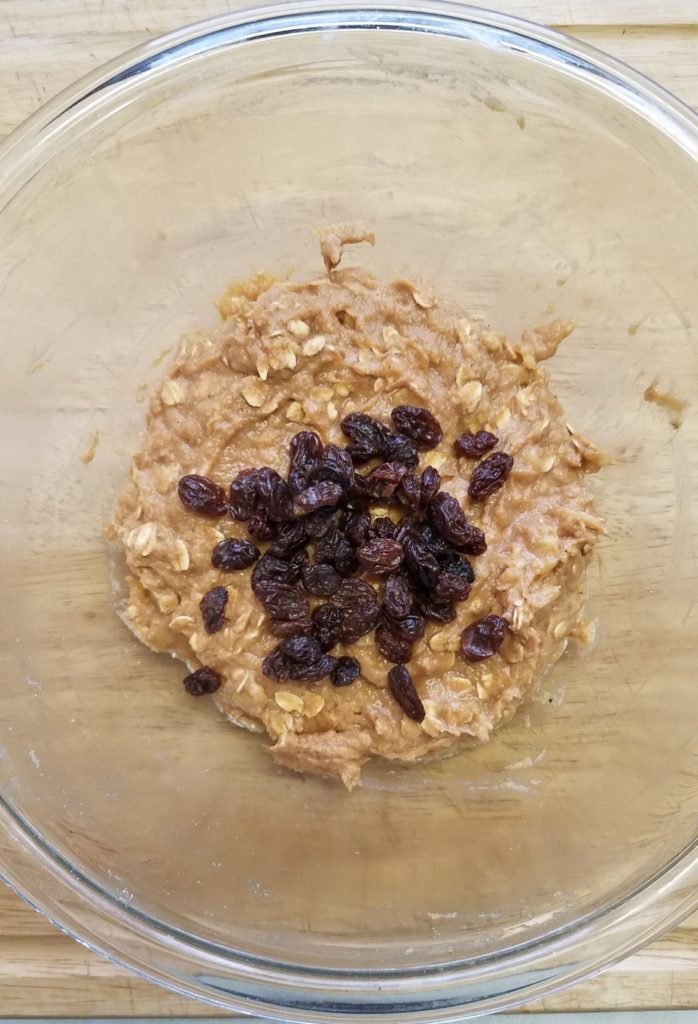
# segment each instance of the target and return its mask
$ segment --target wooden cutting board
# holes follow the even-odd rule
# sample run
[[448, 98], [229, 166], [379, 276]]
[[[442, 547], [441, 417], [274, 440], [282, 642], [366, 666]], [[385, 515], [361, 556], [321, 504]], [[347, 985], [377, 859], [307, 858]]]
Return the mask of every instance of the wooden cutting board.
[[[0, 139], [43, 102], [84, 73], [151, 36], [238, 6], [233, 0], [57, 0], [0, 0]], [[171, 994], [97, 957], [54, 929], [8, 890], [0, 886], [0, 1018], [87, 1016], [192, 1016], [221, 1015], [196, 1002]], [[489, 7], [553, 25], [629, 62], [698, 109], [698, 0], [550, 0], [490, 0]], [[531, 1011], [665, 1008], [698, 1008], [698, 914], [670, 934], [603, 975], [527, 1009]]]

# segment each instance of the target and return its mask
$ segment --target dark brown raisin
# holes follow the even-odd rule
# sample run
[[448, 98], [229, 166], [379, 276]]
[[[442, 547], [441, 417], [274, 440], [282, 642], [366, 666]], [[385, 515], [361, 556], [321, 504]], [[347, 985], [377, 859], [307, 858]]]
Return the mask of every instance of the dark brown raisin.
[[433, 590], [433, 595], [436, 600], [441, 601], [463, 601], [467, 599], [471, 590], [471, 584], [464, 578], [460, 576], [442, 572], [436, 585]]
[[317, 541], [315, 549], [315, 558], [318, 563], [334, 564], [335, 559], [338, 547], [343, 537], [333, 524], [327, 531], [324, 536]]
[[493, 434], [487, 431], [480, 431], [475, 434], [467, 432], [460, 435], [454, 442], [454, 450], [458, 456], [474, 460], [479, 459], [493, 449], [498, 443], [498, 438]]
[[375, 468], [362, 478], [362, 491], [368, 498], [382, 500], [389, 498], [393, 495], [405, 474], [405, 467], [398, 464], [385, 463]]
[[353, 643], [361, 637], [372, 630], [380, 619], [380, 611], [377, 592], [364, 580], [353, 578], [343, 582], [339, 590], [332, 600], [344, 613], [341, 631], [342, 640], [347, 643]]
[[390, 618], [389, 622], [392, 630], [396, 633], [410, 641], [414, 641], [419, 639], [424, 636], [426, 624], [424, 616], [416, 612], [400, 618]]
[[412, 653], [412, 642], [394, 631], [386, 624], [381, 624], [376, 628], [375, 637], [376, 646], [386, 660], [399, 664], [409, 660]]
[[328, 651], [341, 640], [341, 629], [344, 613], [340, 608], [332, 604], [324, 604], [317, 607], [312, 615], [313, 631], [316, 638], [324, 651]]
[[257, 469], [242, 469], [230, 485], [230, 510], [234, 518], [241, 521], [248, 521], [255, 511], [257, 500]]
[[432, 589], [438, 581], [440, 569], [435, 557], [421, 541], [409, 536], [404, 541], [405, 565], [411, 577], [421, 586], [428, 590]]
[[308, 537], [305, 520], [301, 517], [285, 524], [279, 529], [276, 539], [268, 550], [269, 554], [280, 557], [284, 557], [294, 553], [308, 544]]
[[473, 623], [464, 629], [461, 638], [461, 649], [464, 656], [469, 660], [475, 662], [493, 656], [499, 648], [504, 638], [507, 626], [506, 620], [496, 615], [489, 615]]
[[318, 660], [324, 653], [316, 638], [311, 635], [306, 636], [297, 636], [284, 640], [278, 645], [278, 649], [287, 657], [296, 662], [313, 662]]
[[314, 431], [301, 431], [292, 438], [290, 444], [290, 461], [288, 477], [288, 483], [291, 490], [294, 495], [301, 493], [307, 487], [309, 474], [319, 462], [323, 453], [323, 445], [321, 439]]
[[384, 539], [394, 538], [396, 534], [396, 526], [390, 518], [386, 516], [381, 516], [374, 518], [369, 529], [369, 540]]
[[264, 676], [278, 682], [289, 680], [293, 664], [277, 647], [267, 654], [262, 663], [262, 672]]
[[425, 716], [425, 710], [412, 678], [404, 664], [397, 664], [388, 674], [389, 687], [395, 699], [407, 716], [417, 722], [422, 722]]
[[308, 475], [308, 483], [311, 484], [323, 481], [332, 481], [340, 485], [345, 492], [354, 484], [354, 468], [351, 456], [343, 449], [331, 443], [325, 446], [322, 458], [310, 471]]
[[305, 636], [313, 634], [313, 621], [309, 618], [295, 620], [290, 620], [270, 619], [268, 623], [268, 627], [272, 635], [281, 638], [287, 638], [304, 635]]
[[295, 500], [299, 508], [305, 512], [310, 512], [320, 508], [336, 506], [344, 493], [343, 487], [336, 482], [327, 480], [319, 482], [309, 487], [298, 495]]
[[447, 555], [453, 551], [445, 538], [429, 523], [420, 523], [417, 531], [417, 535], [420, 540], [437, 559]]
[[[317, 659], [310, 661], [296, 661], [284, 655], [286, 678], [296, 681], [310, 683], [319, 681], [330, 674], [336, 666], [337, 658], [321, 652]], [[301, 640], [310, 638], [297, 638]]]
[[221, 630], [225, 623], [225, 609], [229, 596], [227, 588], [223, 586], [217, 586], [208, 591], [202, 598], [199, 605], [205, 630], [208, 634], [213, 634]]
[[339, 518], [339, 528], [354, 545], [359, 546], [367, 541], [371, 522], [371, 517], [364, 509], [346, 508], [341, 514]]
[[307, 551], [302, 550], [287, 558], [279, 558], [267, 552], [260, 558], [251, 575], [251, 588], [256, 594], [258, 585], [270, 582], [281, 582], [294, 585], [300, 579], [303, 568], [308, 564], [309, 558]]
[[190, 474], [182, 477], [179, 481], [178, 488], [179, 497], [182, 503], [187, 509], [209, 516], [222, 517], [228, 510], [228, 501], [223, 489], [208, 478], [194, 474]]
[[316, 539], [325, 536], [328, 531], [334, 527], [334, 509], [330, 508], [320, 508], [302, 517], [306, 532], [309, 538]]
[[419, 457], [417, 449], [413, 441], [404, 435], [400, 434], [389, 434], [383, 447], [380, 453], [387, 461], [392, 462], [399, 463], [410, 469], [414, 468], [418, 465]]
[[422, 481], [415, 473], [408, 473], [402, 479], [396, 491], [396, 496], [402, 504], [413, 511], [419, 511], [422, 493]]
[[360, 547], [357, 551], [359, 561], [364, 568], [379, 574], [394, 572], [403, 561], [404, 553], [402, 546], [396, 541], [392, 539], [375, 539]]
[[360, 674], [361, 669], [358, 660], [352, 657], [345, 656], [338, 659], [334, 668], [330, 674], [330, 678], [333, 685], [340, 687], [350, 685]]
[[457, 615], [452, 601], [440, 601], [434, 597], [434, 595], [426, 591], [419, 591], [416, 596], [418, 606], [423, 614], [426, 618], [443, 623], [447, 623], [453, 621]]
[[262, 467], [257, 474], [256, 486], [258, 508], [263, 511], [272, 522], [281, 523], [287, 522], [293, 518], [293, 496], [288, 485], [275, 470], [269, 467]]
[[399, 619], [409, 614], [412, 604], [412, 593], [406, 578], [401, 574], [395, 573], [387, 577], [384, 587], [383, 600], [385, 610], [389, 616]]
[[377, 455], [376, 451], [371, 447], [363, 444], [355, 443], [351, 443], [347, 445], [346, 450], [350, 456], [354, 465], [361, 465], [369, 461]]
[[449, 552], [443, 557], [439, 558], [439, 563], [443, 571], [449, 574], [464, 578], [470, 584], [474, 583], [475, 578], [475, 574], [471, 565], [468, 559], [453, 552]]
[[[277, 681], [291, 680], [305, 682], [316, 682], [330, 674], [336, 666], [337, 659], [327, 655], [318, 648], [314, 639], [310, 637], [297, 637], [282, 642], [265, 657], [262, 666], [263, 674]], [[296, 651], [291, 651], [292, 645], [296, 645]]]
[[465, 515], [457, 499], [445, 492], [439, 492], [429, 505], [429, 514], [433, 524], [446, 541], [458, 549], [471, 554], [483, 554], [487, 547], [484, 534], [480, 529], [467, 522]]
[[401, 405], [392, 410], [391, 417], [398, 433], [405, 435], [415, 442], [419, 448], [428, 449], [436, 447], [443, 438], [443, 431], [437, 419], [425, 408], [409, 405]]
[[420, 525], [417, 517], [409, 515], [410, 516], [403, 516], [397, 524], [394, 524], [393, 530], [393, 534], [396, 540], [404, 545], [405, 538], [409, 536], [418, 536]]
[[437, 469], [428, 465], [424, 470], [421, 477], [420, 509], [425, 510], [431, 501], [437, 494], [441, 485], [441, 478]]
[[206, 667], [202, 667], [187, 675], [183, 681], [186, 692], [193, 696], [200, 696], [213, 693], [222, 685], [222, 680], [219, 674], [210, 668]]
[[341, 536], [336, 549], [333, 563], [335, 568], [340, 575], [344, 577], [350, 576], [355, 572], [359, 565], [355, 549], [351, 542], [345, 537]]
[[278, 530], [277, 525], [270, 520], [265, 513], [260, 511], [252, 514], [247, 524], [248, 533], [255, 539], [263, 542], [271, 540], [276, 536]]
[[213, 550], [211, 560], [212, 564], [215, 568], [230, 571], [246, 569], [256, 562], [260, 555], [260, 550], [245, 539], [230, 538], [218, 542]]
[[315, 596], [328, 597], [336, 593], [342, 581], [342, 576], [329, 564], [316, 564], [304, 568], [302, 572], [302, 580], [304, 588], [311, 594]]
[[309, 605], [307, 596], [297, 587], [285, 583], [274, 581], [258, 584], [255, 594], [272, 618], [287, 621], [304, 619], [309, 616]]
[[353, 443], [348, 449], [350, 455], [355, 462], [367, 461], [381, 452], [391, 431], [383, 424], [364, 413], [355, 412], [350, 414], [342, 420], [340, 425], [342, 430], [350, 439]]
[[468, 488], [468, 496], [475, 501], [482, 501], [489, 497], [503, 486], [508, 477], [513, 465], [513, 457], [506, 452], [495, 452], [478, 464], [472, 472]]

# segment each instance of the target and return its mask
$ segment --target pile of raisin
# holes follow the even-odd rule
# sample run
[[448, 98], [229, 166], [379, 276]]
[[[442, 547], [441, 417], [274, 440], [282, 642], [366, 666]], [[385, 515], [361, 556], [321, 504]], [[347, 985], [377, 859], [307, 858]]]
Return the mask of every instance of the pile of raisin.
[[[424, 634], [428, 620], [445, 623], [456, 618], [456, 605], [468, 599], [476, 575], [470, 559], [486, 552], [484, 532], [469, 522], [458, 500], [441, 489], [441, 476], [431, 465], [419, 471], [419, 451], [437, 447], [444, 435], [437, 418], [427, 409], [402, 404], [391, 411], [394, 430], [365, 413], [351, 413], [340, 423], [347, 445], [324, 444], [316, 432], [304, 430], [292, 437], [286, 479], [270, 466], [242, 469], [231, 483], [228, 494], [209, 478], [191, 475], [180, 479], [177, 492], [185, 507], [208, 517], [228, 514], [246, 526], [250, 539], [227, 539], [215, 544], [211, 564], [223, 573], [252, 568], [251, 589], [267, 613], [270, 632], [280, 641], [263, 659], [262, 672], [273, 681], [313, 683], [327, 677], [335, 686], [349, 686], [362, 672], [358, 659], [331, 653], [338, 644], [349, 645], [372, 632], [379, 652], [394, 666], [388, 674], [388, 688], [406, 715], [421, 722], [426, 712], [407, 667], [415, 644]], [[504, 452], [489, 453], [499, 442], [493, 434], [483, 432], [461, 435], [453, 444], [458, 455], [477, 462], [467, 490], [472, 501], [483, 501], [504, 486], [514, 460]], [[469, 625], [462, 633], [461, 652], [470, 662], [495, 655], [505, 635], [506, 621], [492, 614]], [[205, 631], [213, 634], [225, 626], [228, 590], [218, 585], [203, 596], [200, 605]], [[221, 679], [205, 666], [186, 678], [185, 687], [194, 695], [214, 691]], [[393, 506], [395, 516], [374, 516], [370, 508], [376, 503]]]

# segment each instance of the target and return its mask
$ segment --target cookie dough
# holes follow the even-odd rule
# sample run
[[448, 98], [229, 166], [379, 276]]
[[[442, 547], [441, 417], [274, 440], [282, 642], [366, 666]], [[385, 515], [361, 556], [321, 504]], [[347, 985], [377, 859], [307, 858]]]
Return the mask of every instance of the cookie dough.
[[[321, 244], [327, 272], [308, 283], [276, 282], [262, 275], [232, 287], [219, 304], [224, 322], [212, 333], [186, 335], [167, 377], [152, 396], [141, 448], [134, 457], [127, 483], [116, 505], [109, 533], [125, 547], [130, 595], [122, 614], [128, 626], [151, 649], [176, 655], [192, 669], [209, 666], [225, 680], [213, 698], [232, 723], [269, 735], [273, 760], [291, 769], [339, 777], [350, 787], [359, 782], [361, 767], [372, 755], [407, 763], [448, 751], [466, 736], [483, 742], [530, 696], [573, 636], [580, 635], [587, 559], [602, 529], [584, 478], [604, 462], [602, 453], [568, 426], [540, 363], [552, 356], [573, 325], [557, 320], [512, 341], [438, 300], [430, 289], [407, 280], [379, 283], [364, 271], [338, 268], [344, 243], [374, 240], [360, 225], [326, 231]], [[277, 642], [250, 587], [250, 569], [223, 575], [211, 566], [211, 550], [222, 538], [246, 536], [244, 525], [228, 517], [212, 520], [188, 512], [177, 497], [178, 480], [185, 474], [203, 474], [226, 488], [242, 468], [267, 465], [286, 475], [289, 439], [301, 429], [316, 430], [325, 443], [346, 444], [339, 420], [356, 410], [386, 422], [398, 403], [427, 407], [437, 413], [445, 439], [420, 462], [438, 468], [444, 488], [459, 499], [469, 519], [484, 530], [489, 548], [477, 561], [476, 585], [451, 624], [428, 622], [424, 638], [416, 643], [409, 668], [427, 713], [420, 724], [407, 717], [388, 691], [387, 674], [393, 666], [382, 657], [370, 635], [332, 654], [350, 654], [361, 661], [361, 676], [350, 686], [337, 688], [327, 678], [313, 685], [274, 682], [261, 674], [262, 659]], [[452, 441], [464, 432], [493, 431], [515, 462], [506, 485], [484, 502], [471, 502], [466, 493], [473, 462], [456, 454]], [[510, 626], [498, 654], [477, 663], [465, 661], [458, 647], [463, 627], [490, 613], [504, 617]], [[210, 636], [203, 628], [199, 603], [205, 592], [222, 584], [229, 588], [225, 628]]]

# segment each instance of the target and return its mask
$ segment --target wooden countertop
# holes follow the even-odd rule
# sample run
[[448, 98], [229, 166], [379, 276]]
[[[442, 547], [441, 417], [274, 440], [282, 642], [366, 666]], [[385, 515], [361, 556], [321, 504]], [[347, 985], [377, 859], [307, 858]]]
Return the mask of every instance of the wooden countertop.
[[[221, 0], [0, 0], [0, 139], [42, 103], [83, 74], [147, 38], [196, 20], [225, 12], [237, 4]], [[0, 887], [0, 1017], [67, 1016], [205, 1016], [219, 1013], [196, 1002], [170, 994], [101, 959], [58, 932], [8, 890]], [[630, 63], [698, 109], [698, 6], [695, 0], [551, 0], [489, 0], [491, 7], [558, 27]], [[526, 1010], [565, 1010], [698, 1008], [698, 914], [655, 944], [599, 977]]]

